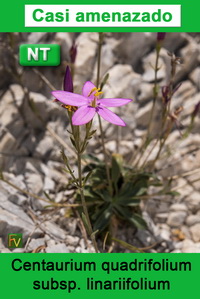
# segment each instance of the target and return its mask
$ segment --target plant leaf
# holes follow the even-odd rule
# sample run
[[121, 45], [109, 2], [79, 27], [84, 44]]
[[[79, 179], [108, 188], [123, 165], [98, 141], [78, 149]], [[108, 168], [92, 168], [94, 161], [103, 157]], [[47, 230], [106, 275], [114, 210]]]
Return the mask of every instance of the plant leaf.
[[147, 228], [147, 225], [144, 219], [139, 214], [131, 212], [132, 211], [127, 208], [123, 207], [115, 206], [116, 211], [117, 209], [117, 214], [122, 217], [126, 220], [133, 224], [136, 227], [142, 229]]
[[100, 90], [102, 90], [107, 81], [109, 77], [109, 73], [107, 73], [104, 77], [100, 86]]
[[90, 232], [89, 228], [89, 225], [87, 221], [87, 219], [84, 213], [82, 211], [82, 220], [84, 224], [86, 230], [89, 236], [89, 230]]
[[53, 198], [52, 200], [51, 198], [47, 192], [45, 191], [43, 191], [44, 194], [50, 202], [54, 202]]
[[124, 247], [125, 248], [131, 251], [135, 252], [140, 251], [138, 252], [144, 253], [144, 251], [139, 248], [136, 247], [126, 242], [116, 238], [112, 237], [112, 240], [118, 243]]
[[140, 199], [132, 198], [128, 198], [122, 199], [124, 198], [119, 198], [119, 200], [116, 199], [115, 203], [123, 206], [138, 206], [140, 203]]
[[101, 231], [106, 228], [109, 224], [112, 214], [112, 207], [110, 205], [105, 207], [105, 204], [102, 209], [100, 209], [93, 227], [94, 231], [98, 230]]
[[84, 179], [83, 182], [83, 186], [85, 186], [85, 185], [92, 174], [93, 172], [93, 170], [92, 170], [89, 172], [88, 173]]
[[112, 162], [111, 173], [112, 183], [113, 181], [114, 185], [117, 185], [117, 183], [121, 175], [121, 171], [123, 162], [123, 159], [121, 155], [119, 154], [113, 154], [112, 157]]

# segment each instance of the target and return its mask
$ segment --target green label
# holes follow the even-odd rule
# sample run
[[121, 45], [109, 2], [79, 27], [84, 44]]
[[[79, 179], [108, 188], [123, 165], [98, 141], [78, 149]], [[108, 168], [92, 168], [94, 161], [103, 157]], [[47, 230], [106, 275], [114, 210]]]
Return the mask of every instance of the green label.
[[12, 290], [18, 290], [19, 286], [24, 289], [19, 299], [26, 299], [28, 294], [28, 299], [37, 298], [37, 299], [52, 298], [60, 299], [67, 298], [73, 299], [82, 298], [92, 299], [113, 298], [140, 299], [164, 299], [191, 298], [193, 293], [195, 298], [199, 298], [199, 284], [200, 254], [142, 254], [133, 254], [129, 253], [117, 254], [108, 254], [104, 253], [98, 254], [67, 254], [36, 253], [32, 254], [20, 253], [1, 253], [0, 258], [1, 292], [3, 299], [12, 285]]
[[19, 61], [20, 65], [25, 66], [58, 66], [60, 63], [60, 45], [54, 44], [24, 44], [20, 46], [19, 51]]
[[22, 248], [23, 246], [22, 239], [22, 235], [21, 233], [13, 234], [15, 233], [11, 234], [12, 233], [8, 234], [8, 248]]
[[[103, 32], [175, 32], [199, 32], [200, 28], [199, 16], [200, 6], [200, 1], [193, 1], [193, 2], [186, 0], [171, 1], [167, 0], [154, 1], [146, 0], [140, 1], [128, 0], [124, 1], [120, 0], [99, 0], [95, 1], [91, 0], [84, 1], [80, 0], [60, 0], [57, 2], [54, 0], [33, 1], [21, 0], [11, 0], [9, 1], [1, 1], [0, 20], [0, 31], [3, 32]], [[178, 16], [175, 12], [171, 12], [167, 10], [168, 13], [164, 15], [165, 12], [159, 16], [156, 17], [164, 19], [164, 22], [167, 28], [160, 24], [156, 18], [154, 27], [146, 23], [152, 15], [151, 11], [145, 10], [148, 14], [137, 16], [136, 14], [131, 16], [132, 27], [127, 21], [129, 18], [128, 14], [122, 15], [122, 10], [118, 11], [114, 8], [113, 13], [116, 13], [115, 20], [118, 15], [124, 19], [118, 25], [116, 21], [111, 24], [115, 27], [111, 27], [110, 20], [112, 17], [106, 8], [110, 5], [121, 5], [122, 7], [126, 5], [142, 5], [146, 6], [151, 5], [181, 5], [180, 14], [180, 28], [179, 25], [170, 25], [171, 21], [176, 21]], [[80, 21], [82, 18], [83, 9], [85, 5], [104, 5], [104, 8], [101, 13], [97, 8], [97, 14], [93, 15], [90, 9], [86, 10], [90, 17], [96, 16], [100, 13], [102, 21], [105, 23], [102, 30], [97, 22], [96, 26], [94, 22]], [[69, 27], [69, 22], [73, 22], [73, 16], [69, 5], [76, 5], [78, 10], [78, 16], [79, 22], [75, 20], [73, 27]], [[26, 5], [35, 6], [32, 12], [27, 14], [25, 7]], [[64, 5], [67, 7], [62, 11], [59, 10], [59, 5]], [[52, 10], [48, 7], [52, 5], [58, 6]], [[42, 9], [41, 4], [46, 6], [46, 9]], [[87, 15], [84, 12], [84, 20], [86, 20]], [[142, 23], [146, 27], [139, 27]], [[28, 23], [34, 21], [32, 25]], [[87, 26], [92, 24], [92, 28]], [[137, 12], [137, 10], [133, 10], [133, 12]], [[124, 23], [124, 27], [120, 27]], [[159, 6], [156, 11], [158, 12]], [[136, 23], [138, 27], [135, 27]], [[172, 15], [172, 20], [170, 21]]]

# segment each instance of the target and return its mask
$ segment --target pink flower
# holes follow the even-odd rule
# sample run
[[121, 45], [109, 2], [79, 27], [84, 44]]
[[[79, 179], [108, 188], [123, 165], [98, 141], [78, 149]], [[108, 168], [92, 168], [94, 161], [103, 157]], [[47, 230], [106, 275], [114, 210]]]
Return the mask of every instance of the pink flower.
[[132, 99], [116, 98], [99, 99], [99, 95], [103, 93], [98, 90], [92, 82], [88, 81], [84, 84], [82, 91], [82, 95], [70, 92], [58, 90], [52, 92], [53, 96], [61, 102], [66, 105], [75, 106], [79, 107], [77, 111], [73, 114], [72, 119], [72, 125], [82, 125], [87, 123], [91, 121], [97, 112], [104, 120], [105, 120], [113, 124], [121, 126], [126, 126], [125, 122], [118, 116], [114, 113], [105, 107], [115, 107], [122, 106], [129, 103]]

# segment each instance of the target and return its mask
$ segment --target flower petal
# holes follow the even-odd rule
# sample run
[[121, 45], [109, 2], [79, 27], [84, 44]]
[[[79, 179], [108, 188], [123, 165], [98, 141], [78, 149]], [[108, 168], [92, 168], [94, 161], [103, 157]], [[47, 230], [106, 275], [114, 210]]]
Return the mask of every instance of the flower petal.
[[119, 117], [114, 113], [108, 109], [104, 107], [99, 107], [97, 110], [98, 114], [105, 120], [113, 124], [121, 126], [126, 126], [126, 123]]
[[126, 104], [127, 104], [132, 101], [131, 99], [121, 98], [106, 98], [104, 99], [100, 99], [96, 102], [99, 104], [103, 106], [110, 107], [115, 107], [122, 106]]
[[73, 114], [72, 119], [72, 124], [75, 125], [82, 125], [88, 123], [94, 116], [96, 112], [95, 108], [90, 106], [82, 106]]
[[83, 96], [78, 94], [65, 91], [57, 90], [55, 91], [53, 91], [52, 94], [56, 99], [63, 103], [67, 105], [74, 106], [80, 106], [87, 105], [88, 103], [88, 99], [84, 97]]
[[[92, 89], [96, 87], [92, 82], [88, 81], [87, 80], [83, 86], [82, 91], [82, 95], [85, 97], [87, 97], [91, 99], [93, 100], [94, 99], [94, 95], [91, 95], [88, 97], [88, 95], [91, 91]], [[92, 94], [93, 94], [96, 92], [94, 91]]]

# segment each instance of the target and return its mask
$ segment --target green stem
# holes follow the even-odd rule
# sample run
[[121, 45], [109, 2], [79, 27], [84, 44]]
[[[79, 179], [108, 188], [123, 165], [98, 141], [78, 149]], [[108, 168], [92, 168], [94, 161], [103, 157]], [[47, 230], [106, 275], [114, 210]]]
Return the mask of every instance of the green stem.
[[[109, 162], [107, 158], [106, 152], [104, 134], [101, 119], [99, 115], [98, 114], [99, 125], [101, 137], [102, 146], [103, 150], [104, 158], [105, 165], [107, 178], [108, 182], [109, 190], [110, 195], [112, 196], [113, 192], [112, 182], [111, 180], [109, 166]], [[97, 78], [96, 82], [97, 88], [99, 88], [100, 82], [100, 73], [101, 57], [101, 53], [103, 41], [103, 34], [101, 31], [99, 34], [98, 55], [97, 60]]]
[[158, 65], [159, 55], [160, 51], [158, 49], [156, 52], [155, 70], [154, 86], [153, 91], [154, 95], [153, 99], [153, 103], [150, 115], [149, 123], [147, 131], [147, 139], [148, 137], [149, 136], [152, 123], [152, 122], [154, 111], [155, 106], [158, 94], [158, 81], [157, 83], [158, 79]]
[[98, 89], [100, 82], [100, 73], [101, 57], [101, 53], [103, 41], [103, 34], [101, 31], [99, 34], [98, 52], [97, 63], [97, 76], [96, 85]]
[[147, 163], [149, 158], [151, 154], [155, 148], [159, 140], [158, 138], [155, 143], [153, 145], [151, 149], [147, 155], [144, 161], [143, 162], [142, 167], [141, 165], [141, 169], [144, 169], [146, 165], [146, 163]]
[[162, 123], [160, 133], [160, 146], [157, 154], [153, 162], [152, 167], [154, 167], [156, 162], [159, 158], [162, 150], [170, 133], [173, 126], [173, 122], [171, 119], [171, 122], [166, 129], [166, 132], [163, 137], [163, 130], [164, 130], [167, 123], [168, 116], [170, 115], [171, 105], [172, 98], [173, 94], [173, 85], [176, 72], [176, 59], [172, 54], [171, 61], [171, 78], [169, 84], [170, 91], [169, 92], [169, 99], [163, 114]]
[[111, 196], [113, 194], [113, 190], [111, 178], [110, 173], [107, 157], [106, 152], [104, 137], [104, 133], [103, 131], [101, 119], [99, 115], [98, 116], [99, 122], [99, 126], [101, 135], [102, 145], [104, 157], [104, 160], [106, 169], [106, 173], [108, 181], [109, 192]]
[[162, 150], [164, 146], [169, 135], [173, 125], [173, 122], [170, 123], [172, 124], [170, 124], [164, 137], [162, 138], [164, 139], [160, 139], [160, 144], [158, 152], [154, 160], [153, 161], [152, 165], [151, 166], [153, 170], [153, 166], [154, 168], [156, 162], [159, 158]]
[[143, 155], [151, 140], [150, 133], [151, 128], [152, 124], [153, 116], [156, 102], [158, 94], [158, 63], [159, 59], [160, 47], [157, 47], [156, 49], [156, 53], [155, 70], [154, 84], [153, 93], [153, 102], [150, 114], [150, 116], [147, 131], [147, 132], [144, 139], [141, 149], [141, 154], [137, 160], [137, 161], [134, 166], [137, 167], [139, 164], [143, 156]]
[[79, 140], [79, 146], [77, 152], [78, 169], [78, 173], [79, 187], [78, 185], [80, 192], [81, 200], [83, 208], [83, 211], [85, 215], [87, 221], [88, 231], [89, 234], [92, 241], [93, 245], [95, 249], [95, 252], [98, 253], [98, 249], [95, 237], [93, 233], [92, 225], [91, 224], [87, 207], [84, 194], [82, 179], [82, 173], [81, 160], [82, 156], [80, 150], [81, 149], [80, 142], [80, 130], [78, 126], [78, 135], [79, 135], [77, 139]]

